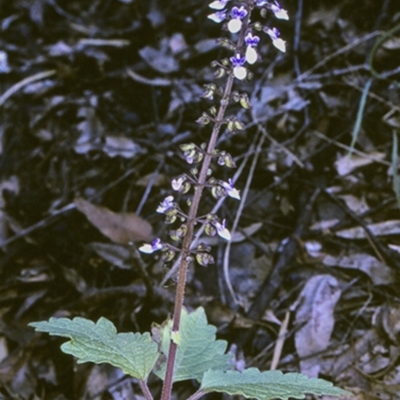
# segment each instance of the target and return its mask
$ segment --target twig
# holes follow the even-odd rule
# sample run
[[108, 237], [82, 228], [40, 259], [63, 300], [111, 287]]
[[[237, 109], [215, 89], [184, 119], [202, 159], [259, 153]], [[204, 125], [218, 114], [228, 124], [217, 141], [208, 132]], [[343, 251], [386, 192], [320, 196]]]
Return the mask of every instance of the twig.
[[299, 82], [310, 76], [313, 72], [317, 70], [321, 67], [326, 64], [333, 59], [346, 52], [352, 49], [360, 44], [373, 38], [383, 33], [382, 31], [375, 31], [364, 36], [341, 48], [323, 59], [311, 68], [296, 78], [295, 81]]
[[[263, 132], [260, 136], [252, 162], [249, 173], [247, 178], [245, 187], [242, 192], [240, 202], [231, 230], [232, 235], [236, 230], [244, 208], [247, 198], [251, 182], [252, 182], [259, 155], [265, 139], [265, 135]], [[229, 292], [232, 298], [236, 304], [238, 304], [238, 300], [234, 292], [232, 284], [230, 279], [229, 272], [229, 259], [231, 247], [231, 242], [228, 242], [225, 249], [224, 253], [223, 264], [223, 269], [225, 281]]]
[[274, 350], [270, 370], [276, 370], [277, 367], [280, 359], [284, 343], [285, 343], [287, 331], [288, 331], [288, 326], [290, 317], [290, 313], [288, 310], [285, 314], [285, 318], [281, 324]]
[[7, 100], [13, 95], [27, 85], [40, 80], [47, 78], [56, 74], [56, 70], [50, 70], [42, 72], [41, 72], [34, 75], [28, 77], [17, 83], [12, 86], [5, 92], [3, 94], [0, 98], [0, 107], [2, 107]]

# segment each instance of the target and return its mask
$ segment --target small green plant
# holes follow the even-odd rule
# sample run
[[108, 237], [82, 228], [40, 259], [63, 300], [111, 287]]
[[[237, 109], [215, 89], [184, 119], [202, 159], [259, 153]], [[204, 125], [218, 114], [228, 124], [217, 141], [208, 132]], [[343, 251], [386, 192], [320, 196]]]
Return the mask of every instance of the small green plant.
[[224, 87], [212, 83], [205, 85], [204, 98], [211, 100], [219, 98], [218, 107], [213, 106], [198, 119], [199, 124], [212, 126], [209, 143], [198, 145], [191, 143], [180, 145], [184, 159], [191, 165], [190, 174], [185, 173], [172, 180], [172, 188], [182, 194], [188, 194], [193, 188], [193, 195], [187, 198], [186, 213], [170, 195], [160, 203], [157, 212], [165, 215], [167, 224], [180, 223], [178, 228], [170, 231], [170, 238], [181, 245], [173, 245], [158, 238], [151, 243], [143, 245], [140, 250], [145, 253], [160, 251], [165, 262], [170, 262], [179, 254], [179, 268], [173, 317], [160, 326], [153, 327], [152, 333], [117, 333], [115, 326], [108, 319], [100, 318], [96, 323], [83, 318], [52, 318], [48, 321], [36, 322], [29, 324], [38, 331], [69, 338], [61, 347], [62, 351], [77, 357], [78, 362], [109, 363], [121, 369], [124, 373], [137, 379], [144, 395], [147, 400], [154, 399], [146, 382], [151, 372], [163, 380], [161, 400], [170, 400], [174, 381], [197, 380], [200, 388], [189, 399], [198, 399], [210, 392], [218, 392], [258, 399], [275, 399], [304, 398], [306, 393], [340, 396], [346, 392], [321, 379], [310, 379], [301, 374], [276, 371], [261, 372], [253, 367], [240, 372], [232, 369], [231, 356], [226, 353], [228, 342], [216, 339], [216, 328], [208, 324], [204, 310], [199, 308], [189, 314], [183, 306], [188, 267], [195, 260], [202, 266], [214, 263], [210, 250], [204, 243], [193, 245], [195, 224], [202, 224], [207, 235], [218, 235], [228, 241], [232, 238], [224, 222], [215, 214], [197, 215], [204, 188], [210, 189], [212, 196], [217, 199], [227, 196], [240, 200], [240, 195], [232, 181], [226, 182], [213, 177], [210, 167], [212, 162], [222, 167], [235, 168], [232, 155], [215, 147], [222, 127], [233, 133], [244, 129], [244, 125], [234, 116], [227, 116], [226, 112], [230, 103], [237, 102], [245, 109], [251, 108], [247, 94], [232, 90], [235, 80], [240, 81], [251, 77], [246, 65], [255, 63], [259, 57], [257, 46], [260, 39], [255, 33], [264, 31], [278, 50], [285, 52], [285, 44], [276, 28], [263, 26], [260, 22], [250, 23], [253, 9], [258, 9], [263, 18], [270, 12], [278, 19], [288, 20], [288, 14], [276, 0], [236, 0], [237, 5], [230, 6], [230, 0], [215, 0], [208, 5], [214, 12], [207, 17], [217, 23], [224, 23], [224, 27], [236, 41], [224, 37], [219, 43], [233, 53], [231, 57], [214, 63], [216, 79], [226, 78]]

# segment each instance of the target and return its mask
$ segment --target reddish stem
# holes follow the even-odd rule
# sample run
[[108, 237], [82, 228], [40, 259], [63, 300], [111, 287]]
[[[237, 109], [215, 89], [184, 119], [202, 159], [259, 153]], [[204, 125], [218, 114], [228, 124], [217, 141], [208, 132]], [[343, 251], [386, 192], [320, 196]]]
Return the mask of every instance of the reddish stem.
[[[212, 155], [219, 135], [231, 94], [234, 78], [233, 74], [229, 74], [214, 125], [212, 132], [203, 161], [199, 176], [198, 183], [195, 187], [195, 191], [189, 211], [187, 219], [187, 231], [182, 244], [181, 263], [178, 272], [178, 279], [176, 291], [172, 332], [177, 332], [179, 331], [187, 277], [187, 272], [190, 261], [190, 249], [193, 238], [194, 227], [201, 197], [207, 178], [207, 173], [212, 159]], [[177, 348], [177, 344], [171, 340], [169, 350], [163, 387], [162, 391], [161, 400], [170, 400], [171, 396]], [[246, 33], [249, 21], [250, 11], [252, 7], [250, 5], [248, 14], [244, 20], [236, 48], [239, 49], [243, 46], [245, 33]]]

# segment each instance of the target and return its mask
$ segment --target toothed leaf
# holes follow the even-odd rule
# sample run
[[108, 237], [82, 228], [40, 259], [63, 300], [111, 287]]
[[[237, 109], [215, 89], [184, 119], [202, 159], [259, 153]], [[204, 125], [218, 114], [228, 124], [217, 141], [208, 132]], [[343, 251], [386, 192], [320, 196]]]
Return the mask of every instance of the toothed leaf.
[[311, 379], [304, 375], [297, 373], [288, 373], [284, 374], [280, 371], [269, 371], [261, 372], [256, 368], [250, 368], [242, 372], [235, 371], [219, 371], [209, 370], [204, 375], [201, 384], [201, 390], [205, 392], [223, 392], [232, 395], [241, 395], [247, 398], [262, 400], [278, 399], [287, 400], [290, 398], [304, 399], [306, 394], [339, 396], [344, 395], [351, 395], [347, 391], [334, 387], [332, 383], [321, 379]]
[[98, 364], [103, 363], [108, 363], [120, 368], [123, 372], [140, 380], [145, 380], [153, 368], [159, 356], [157, 345], [151, 338], [149, 333], [118, 333], [112, 322], [102, 317], [95, 323], [82, 317], [77, 317], [71, 320], [67, 318], [52, 318], [48, 321], [42, 321], [28, 324], [41, 332], [46, 332], [54, 336], [67, 337], [71, 339], [60, 347], [64, 353], [70, 354], [78, 358], [78, 363], [91, 362]]
[[[195, 379], [200, 382], [205, 371], [211, 368], [224, 371], [230, 368], [231, 355], [225, 353], [227, 346], [227, 342], [223, 340], [216, 340], [216, 329], [213, 325], [208, 325], [205, 312], [203, 308], [199, 308], [190, 314], [183, 308], [182, 314], [174, 378], [174, 382], [185, 380]], [[161, 346], [162, 352], [167, 356], [171, 337], [171, 331], [172, 321], [169, 321], [160, 328]], [[166, 364], [164, 361], [156, 373], [159, 377], [163, 379], [165, 375]]]

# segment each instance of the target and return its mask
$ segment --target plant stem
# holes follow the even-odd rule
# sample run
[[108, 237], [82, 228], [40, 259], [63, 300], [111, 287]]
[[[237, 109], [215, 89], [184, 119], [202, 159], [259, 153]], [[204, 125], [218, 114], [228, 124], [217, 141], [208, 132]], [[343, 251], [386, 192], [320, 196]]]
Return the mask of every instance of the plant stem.
[[146, 400], [154, 400], [152, 395], [150, 391], [146, 381], [142, 380], [139, 380], [139, 385]]
[[[199, 175], [198, 184], [195, 188], [191, 206], [189, 210], [187, 221], [187, 232], [183, 240], [181, 262], [178, 273], [178, 279], [175, 299], [174, 314], [172, 330], [174, 333], [179, 331], [181, 315], [183, 304], [187, 276], [187, 272], [190, 261], [190, 247], [192, 242], [194, 227], [198, 209], [204, 186], [207, 178], [207, 174], [212, 158], [211, 154], [215, 147], [227, 106], [234, 79], [233, 75], [229, 75], [225, 88], [223, 99], [221, 100], [220, 107], [215, 122], [211, 136]], [[162, 393], [161, 400], [169, 400], [171, 394], [175, 361], [176, 358], [177, 344], [171, 341], [170, 344], [165, 377]]]
[[[183, 305], [187, 276], [187, 272], [190, 262], [190, 249], [193, 238], [194, 227], [202, 194], [207, 178], [207, 173], [213, 157], [212, 154], [217, 141], [229, 102], [234, 79], [234, 75], [231, 72], [228, 76], [222, 98], [220, 102], [219, 109], [214, 121], [214, 125], [204, 158], [190, 208], [187, 219], [187, 231], [182, 244], [181, 262], [178, 272], [178, 279], [176, 291], [172, 332], [178, 332], [180, 327], [181, 315]], [[166, 371], [162, 391], [161, 400], [170, 400], [171, 396], [176, 355], [178, 346], [175, 342], [171, 340], [169, 348], [169, 352], [167, 360]], [[250, 13], [250, 11], [244, 20], [236, 48], [240, 49], [244, 41], [244, 36], [247, 29]]]
[[197, 400], [204, 396], [206, 393], [201, 390], [199, 390], [196, 392], [191, 396], [186, 400]]

